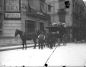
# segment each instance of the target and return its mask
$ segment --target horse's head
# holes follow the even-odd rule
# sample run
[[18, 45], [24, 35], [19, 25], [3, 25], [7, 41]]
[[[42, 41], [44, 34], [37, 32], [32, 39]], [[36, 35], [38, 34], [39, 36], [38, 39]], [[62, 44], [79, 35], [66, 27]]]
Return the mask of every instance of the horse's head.
[[15, 31], [15, 37], [19, 34], [19, 30], [17, 28]]
[[20, 30], [16, 29], [15, 32], [15, 38], [19, 33], [20, 37], [24, 36], [24, 32]]

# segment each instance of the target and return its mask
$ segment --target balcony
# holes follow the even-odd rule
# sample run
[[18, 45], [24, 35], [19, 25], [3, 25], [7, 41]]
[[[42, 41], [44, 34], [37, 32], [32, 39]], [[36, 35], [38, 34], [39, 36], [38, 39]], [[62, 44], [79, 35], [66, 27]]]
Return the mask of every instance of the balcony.
[[67, 12], [63, 9], [59, 9], [57, 14], [60, 15], [65, 15], [66, 13]]
[[33, 9], [29, 10], [26, 12], [26, 13], [28, 17], [32, 17], [37, 18], [44, 20], [50, 20], [50, 15], [48, 14], [44, 14], [46, 13], [39, 12]]

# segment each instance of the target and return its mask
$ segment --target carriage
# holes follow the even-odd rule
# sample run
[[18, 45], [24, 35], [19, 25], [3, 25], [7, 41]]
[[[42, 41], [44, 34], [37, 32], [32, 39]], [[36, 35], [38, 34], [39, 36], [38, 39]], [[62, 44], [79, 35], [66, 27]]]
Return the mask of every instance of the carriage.
[[47, 28], [49, 32], [48, 33], [48, 40], [51, 47], [56, 45], [56, 43], [60, 42], [61, 44], [64, 40], [64, 35], [66, 32], [66, 28], [62, 25], [55, 26], [53, 25], [51, 26], [45, 27]]

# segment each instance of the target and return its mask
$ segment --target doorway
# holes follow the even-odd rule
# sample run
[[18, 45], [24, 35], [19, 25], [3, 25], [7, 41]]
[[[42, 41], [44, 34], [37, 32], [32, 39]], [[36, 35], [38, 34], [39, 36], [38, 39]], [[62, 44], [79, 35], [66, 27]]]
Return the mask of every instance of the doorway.
[[25, 23], [25, 29], [26, 35], [28, 38], [26, 39], [31, 39], [32, 35], [32, 33], [34, 33], [36, 29], [36, 23], [35, 22], [30, 20], [26, 20]]

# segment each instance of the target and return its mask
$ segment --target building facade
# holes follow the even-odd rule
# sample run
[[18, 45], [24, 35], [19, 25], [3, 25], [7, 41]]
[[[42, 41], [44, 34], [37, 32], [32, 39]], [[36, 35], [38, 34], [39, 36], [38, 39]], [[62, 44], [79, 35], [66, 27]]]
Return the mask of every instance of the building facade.
[[[73, 4], [72, 17], [73, 20], [71, 21], [73, 22], [72, 26], [74, 27], [73, 32], [73, 38], [75, 38], [77, 40], [86, 40], [86, 36], [85, 38], [86, 34], [86, 31], [85, 33], [86, 27], [86, 7], [83, 1], [84, 0], [73, 0], [73, 2], [72, 0]], [[76, 32], [75, 33], [75, 31], [76, 31]]]
[[54, 23], [59, 24], [59, 16], [57, 14], [59, 8], [59, 4], [58, 0], [53, 0], [51, 1], [47, 0], [47, 2], [50, 6], [51, 4], [51, 11], [47, 13], [50, 14], [51, 18], [51, 23], [53, 24]]
[[[66, 0], [52, 0], [51, 2], [48, 2], [50, 5], [54, 7], [55, 8], [51, 10], [51, 20], [52, 24], [55, 23], [58, 25], [61, 24], [65, 24], [66, 27], [71, 27], [72, 25], [72, 6], [71, 4], [69, 8], [66, 8], [65, 4]], [[68, 35], [67, 35], [71, 40], [70, 36], [71, 38], [70, 32], [71, 32], [69, 28], [67, 31], [67, 32]], [[72, 2], [71, 0], [69, 1]], [[70, 0], [67, 0], [68, 1]]]
[[[86, 22], [85, 24], [86, 20], [86, 8], [84, 3], [83, 0], [53, 0], [49, 2], [48, 3], [52, 5], [55, 9], [52, 9], [51, 20], [52, 23], [62, 24], [63, 22], [65, 25], [66, 28], [67, 26], [67, 31], [68, 35], [67, 35], [69, 38], [70, 41], [72, 38], [76, 38], [80, 36], [79, 35], [83, 38], [85, 35]], [[79, 31], [76, 33], [74, 29], [75, 29], [75, 28]], [[84, 32], [84, 34], [81, 33]], [[79, 33], [81, 34], [78, 34]], [[76, 36], [77, 35], [79, 36]]]
[[1, 37], [14, 37], [15, 31], [17, 29], [21, 30], [27, 33], [28, 35], [28, 33], [32, 33], [36, 31], [37, 30], [43, 30], [47, 28], [44, 28], [50, 24], [50, 17], [47, 13], [48, 9], [48, 6], [46, 2], [44, 1], [46, 0], [0, 0], [0, 29]]

